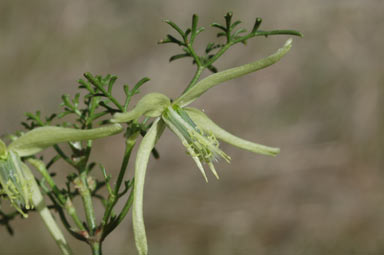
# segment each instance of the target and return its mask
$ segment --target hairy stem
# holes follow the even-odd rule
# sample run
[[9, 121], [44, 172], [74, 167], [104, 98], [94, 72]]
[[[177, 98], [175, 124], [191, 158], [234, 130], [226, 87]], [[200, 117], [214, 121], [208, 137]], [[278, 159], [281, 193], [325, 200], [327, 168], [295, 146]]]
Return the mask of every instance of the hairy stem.
[[90, 234], [91, 235], [93, 235], [96, 228], [96, 219], [93, 205], [91, 193], [88, 186], [86, 172], [84, 172], [80, 174], [80, 176], [74, 182], [77, 187], [82, 200], [85, 212], [86, 219]]

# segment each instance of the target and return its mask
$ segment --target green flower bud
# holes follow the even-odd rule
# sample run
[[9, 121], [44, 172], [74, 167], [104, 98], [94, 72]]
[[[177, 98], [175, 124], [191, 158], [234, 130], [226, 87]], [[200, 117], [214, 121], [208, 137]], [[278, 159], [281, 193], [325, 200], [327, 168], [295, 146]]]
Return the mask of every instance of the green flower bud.
[[111, 121], [112, 122], [128, 122], [133, 120], [137, 120], [141, 116], [153, 117], [157, 117], [161, 115], [165, 108], [170, 105], [170, 99], [166, 96], [160, 93], [151, 93], [144, 96], [137, 104], [134, 109], [128, 112], [124, 113], [116, 113]]

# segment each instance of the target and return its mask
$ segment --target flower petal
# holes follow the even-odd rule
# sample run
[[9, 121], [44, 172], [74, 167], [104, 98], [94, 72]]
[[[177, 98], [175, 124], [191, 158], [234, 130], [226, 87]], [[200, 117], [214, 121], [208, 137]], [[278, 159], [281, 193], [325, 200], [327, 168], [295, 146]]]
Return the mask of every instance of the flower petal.
[[142, 116], [152, 117], [156, 117], [160, 116], [164, 109], [170, 105], [170, 99], [166, 96], [160, 93], [151, 93], [144, 96], [137, 104], [134, 109], [128, 112], [122, 113], [116, 113], [111, 121], [112, 122], [128, 122], [132, 120], [135, 120]]
[[148, 163], [151, 152], [154, 147], [158, 137], [162, 132], [164, 125], [160, 118], [159, 118], [155, 120], [140, 144], [137, 154], [135, 163], [134, 198], [132, 210], [132, 214], [134, 235], [136, 245], [139, 255], [144, 255], [148, 254], [148, 249], [143, 214], [143, 198], [145, 178]]
[[280, 149], [266, 146], [248, 141], [235, 136], [229, 133], [220, 127], [216, 124], [205, 114], [199, 110], [195, 108], [184, 108], [184, 109], [195, 123], [206, 132], [212, 132], [217, 138], [235, 146], [255, 153], [266, 155], [276, 156], [280, 151]]
[[278, 50], [277, 52], [265, 58], [252, 63], [229, 69], [213, 74], [200, 81], [184, 94], [177, 99], [174, 103], [181, 106], [185, 106], [189, 104], [199, 97], [200, 95], [204, 93], [209, 89], [219, 84], [224, 82], [267, 67], [275, 63], [281, 59], [290, 49], [292, 45], [292, 38], [286, 41], [283, 47]]
[[8, 154], [7, 148], [4, 142], [0, 139], [0, 160], [5, 160], [7, 158]]
[[51, 126], [47, 126], [36, 128], [26, 133], [11, 143], [8, 147], [8, 149], [16, 152], [20, 157], [29, 156], [37, 153], [52, 145], [63, 142], [76, 141], [88, 140], [92, 140], [120, 133], [123, 129], [120, 124], [112, 124], [92, 129], [82, 130], [70, 128], [57, 127]]

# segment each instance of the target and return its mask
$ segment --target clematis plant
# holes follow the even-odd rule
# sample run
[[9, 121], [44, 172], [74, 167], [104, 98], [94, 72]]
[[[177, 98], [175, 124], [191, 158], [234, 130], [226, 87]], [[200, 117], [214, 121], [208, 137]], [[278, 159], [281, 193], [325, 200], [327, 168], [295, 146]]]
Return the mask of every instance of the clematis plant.
[[143, 198], [144, 180], [147, 166], [150, 154], [154, 147], [165, 126], [169, 128], [181, 141], [201, 172], [205, 180], [208, 181], [203, 164], [207, 164], [214, 175], [219, 178], [214, 166], [214, 162], [221, 158], [228, 162], [230, 161], [230, 157], [219, 148], [219, 139], [240, 148], [259, 154], [274, 156], [279, 153], [279, 149], [259, 144], [244, 140], [229, 133], [216, 124], [201, 111], [195, 108], [186, 107], [212, 87], [224, 82], [261, 69], [273, 64], [282, 58], [289, 50], [292, 44], [292, 40], [290, 38], [277, 52], [261, 60], [245, 65], [222, 71], [211, 75], [197, 83], [173, 102], [164, 95], [157, 93], [152, 93], [145, 96], [141, 99], [133, 110], [125, 113], [116, 113], [111, 121], [114, 122], [125, 122], [136, 121], [142, 116], [156, 118], [152, 126], [144, 138], [139, 148], [137, 155], [135, 169], [135, 178], [133, 210], [133, 224], [136, 243], [139, 254], [147, 254], [148, 252], [143, 215]]
[[[287, 40], [283, 46], [270, 56], [254, 62], [219, 72], [214, 64], [231, 46], [240, 43], [246, 44], [249, 39], [259, 36], [286, 35], [303, 36], [299, 32], [292, 30], [280, 30], [264, 31], [259, 29], [262, 20], [257, 17], [250, 32], [238, 27], [241, 22], [232, 20], [232, 12], [225, 15], [225, 25], [212, 22], [211, 26], [220, 30], [216, 37], [223, 38], [224, 42], [208, 43], [203, 55], [199, 55], [194, 46], [195, 38], [205, 29], [198, 26], [198, 16], [193, 14], [191, 27], [183, 30], [172, 21], [165, 21], [178, 33], [178, 37], [167, 35], [159, 44], [175, 44], [182, 47], [183, 52], [171, 57], [170, 62], [181, 58], [192, 58], [197, 71], [180, 96], [173, 100], [161, 93], [150, 93], [142, 97], [134, 107], [130, 107], [131, 98], [138, 94], [140, 87], [150, 80], [145, 77], [132, 86], [123, 85], [124, 98], [122, 102], [113, 96], [117, 77], [112, 75], [96, 76], [86, 72], [83, 79], [79, 79], [79, 89], [83, 94], [78, 93], [72, 98], [68, 95], [63, 95], [61, 105], [64, 111], [43, 117], [40, 112], [26, 114], [28, 119], [22, 123], [27, 132], [13, 136], [8, 146], [0, 139], [0, 197], [8, 199], [15, 211], [8, 213], [0, 206], [0, 225], [4, 225], [12, 235], [10, 222], [19, 214], [27, 218], [27, 213], [38, 211], [46, 225], [63, 254], [71, 254], [71, 249], [51, 214], [50, 209], [54, 209], [58, 214], [64, 228], [76, 239], [88, 243], [94, 255], [102, 254], [102, 244], [108, 235], [118, 227], [132, 207], [133, 232], [137, 250], [140, 255], [148, 255], [148, 248], [143, 213], [143, 202], [146, 171], [151, 154], [156, 158], [160, 156], [155, 147], [163, 132], [167, 128], [177, 136], [207, 182], [208, 178], [205, 170], [207, 166], [215, 177], [219, 178], [214, 164], [219, 160], [230, 162], [231, 158], [220, 147], [220, 142], [225, 142], [245, 150], [262, 155], [274, 156], [279, 153], [279, 149], [248, 141], [231, 134], [216, 124], [202, 110], [188, 106], [210, 89], [229, 80], [263, 69], [275, 63], [285, 56], [292, 46], [292, 39]], [[118, 175], [114, 178], [100, 162], [91, 161], [90, 156], [94, 146], [93, 140], [114, 135], [122, 132], [125, 147]], [[61, 159], [74, 170], [67, 174], [65, 187], [59, 187], [54, 178], [55, 173], [51, 169]], [[126, 175], [132, 152], [140, 136], [143, 136], [138, 148], [134, 164], [134, 178], [129, 179]], [[102, 203], [105, 212], [96, 214], [94, 203], [96, 199]], [[43, 151], [51, 147], [56, 155], [47, 159]], [[104, 178], [97, 178], [91, 173], [97, 165]], [[206, 69], [214, 73], [203, 79], [199, 79]], [[82, 202], [82, 208], [74, 205], [73, 200], [79, 197]], [[39, 174], [35, 176], [28, 166], [33, 166]], [[117, 202], [125, 200], [121, 208], [116, 208]], [[84, 209], [84, 219], [77, 213], [80, 209]], [[44, 195], [51, 201], [48, 207], [45, 202]], [[95, 215], [102, 215], [100, 220]]]

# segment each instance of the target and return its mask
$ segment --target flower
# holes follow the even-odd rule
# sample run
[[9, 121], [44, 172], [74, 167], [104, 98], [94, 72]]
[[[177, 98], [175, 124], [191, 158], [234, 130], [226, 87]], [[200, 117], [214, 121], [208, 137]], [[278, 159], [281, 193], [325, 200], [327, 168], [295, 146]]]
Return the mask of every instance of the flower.
[[25, 217], [27, 216], [22, 210], [22, 208], [31, 209], [33, 208], [32, 193], [31, 187], [34, 181], [28, 173], [30, 171], [26, 165], [21, 161], [20, 157], [16, 153], [12, 151], [8, 151], [4, 143], [0, 139], [0, 182], [2, 189], [0, 193], [6, 194], [10, 201], [13, 207]]
[[46, 126], [37, 128], [30, 131], [17, 138], [7, 147], [4, 142], [0, 139], [0, 181], [1, 187], [0, 194], [5, 194], [10, 201], [12, 206], [26, 218], [27, 214], [23, 212], [22, 208], [31, 209], [36, 206], [34, 198], [39, 190], [32, 187], [37, 187], [33, 175], [27, 165], [22, 162], [21, 157], [31, 156], [43, 150], [48, 147], [58, 143], [73, 141], [91, 140], [119, 133], [123, 130], [120, 124], [113, 124], [112, 125], [104, 126], [97, 128], [85, 130], [81, 130], [69, 128]]
[[186, 147], [187, 151], [193, 159], [197, 165], [205, 179], [208, 182], [202, 163], [207, 163], [215, 177], [219, 178], [213, 164], [214, 161], [218, 161], [219, 158], [222, 158], [228, 162], [230, 161], [230, 157], [219, 148], [219, 143], [214, 134], [203, 131], [203, 129], [197, 125], [181, 107], [176, 104], [168, 107], [162, 114], [162, 119], [166, 124], [181, 140], [183, 145]]
[[237, 137], [229, 133], [217, 125], [202, 112], [194, 108], [190, 108], [186, 107], [209, 89], [221, 83], [261, 69], [271, 65], [278, 61], [288, 52], [291, 47], [292, 40], [290, 39], [279, 50], [270, 56], [252, 63], [226, 70], [213, 74], [198, 82], [173, 102], [167, 97], [159, 93], [154, 93], [148, 94], [141, 99], [133, 110], [123, 113], [116, 113], [110, 122], [115, 122], [113, 123], [135, 121], [142, 116], [151, 117], [156, 117], [151, 127], [143, 139], [139, 147], [135, 164], [134, 198], [133, 205], [133, 224], [134, 234], [137, 250], [140, 255], [146, 255], [148, 251], [143, 214], [143, 193], [147, 166], [150, 154], [163, 130], [167, 127], [178, 136], [188, 153], [192, 157], [207, 182], [207, 177], [204, 170], [203, 164], [207, 164], [214, 175], [219, 178], [213, 164], [216, 161], [221, 158], [228, 162], [231, 158], [220, 149], [218, 140], [222, 140], [240, 148], [256, 153], [273, 156], [279, 154], [279, 149], [266, 146], [247, 141]]

